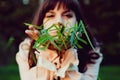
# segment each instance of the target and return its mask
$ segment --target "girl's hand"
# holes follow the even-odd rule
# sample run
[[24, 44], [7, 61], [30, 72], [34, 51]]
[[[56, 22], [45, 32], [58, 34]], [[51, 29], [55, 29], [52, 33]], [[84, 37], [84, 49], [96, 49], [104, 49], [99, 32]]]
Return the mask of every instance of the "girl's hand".
[[29, 26], [29, 29], [25, 30], [25, 32], [28, 36], [34, 40], [37, 40], [39, 36], [39, 31], [34, 28], [33, 26]]

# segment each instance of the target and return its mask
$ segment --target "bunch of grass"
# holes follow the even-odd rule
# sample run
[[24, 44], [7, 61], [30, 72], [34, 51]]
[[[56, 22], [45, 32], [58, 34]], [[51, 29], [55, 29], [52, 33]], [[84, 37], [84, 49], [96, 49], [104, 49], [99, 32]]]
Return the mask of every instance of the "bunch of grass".
[[[33, 25], [31, 24], [25, 23], [25, 25], [30, 26], [32, 26], [39, 30], [39, 37], [35, 42], [33, 48], [45, 50], [45, 49], [49, 48], [50, 45], [53, 45], [55, 49], [57, 49], [59, 51], [63, 50], [64, 48], [65, 50], [71, 47], [76, 48], [84, 48], [80, 45], [82, 44], [79, 44], [79, 41], [82, 43], [87, 45], [88, 44], [86, 40], [85, 40], [80, 36], [83, 34], [85, 34], [88, 41], [92, 48], [93, 49], [94, 49], [93, 44], [92, 44], [87, 32], [84, 24], [83, 23], [82, 19], [79, 23], [77, 21], [75, 25], [69, 28], [66, 27], [68, 26], [58, 26], [54, 25], [54, 24], [47, 29], [42, 29], [43, 26], [42, 25], [40, 26]], [[55, 35], [52, 36], [48, 33], [53, 30], [56, 30], [57, 31]]]

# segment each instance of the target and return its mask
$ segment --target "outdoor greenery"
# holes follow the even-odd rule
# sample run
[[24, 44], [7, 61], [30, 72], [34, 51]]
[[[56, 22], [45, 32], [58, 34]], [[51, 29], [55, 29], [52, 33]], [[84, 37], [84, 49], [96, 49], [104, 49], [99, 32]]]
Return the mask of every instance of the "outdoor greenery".
[[[120, 80], [120, 75], [119, 77], [120, 71], [120, 66], [103, 66], [100, 68], [99, 79], [100, 80]], [[20, 80], [18, 68], [16, 65], [11, 65], [4, 67], [0, 67], [0, 80]]]
[[100, 80], [120, 80], [120, 75], [119, 77], [120, 71], [120, 66], [102, 66], [100, 70], [99, 76]]

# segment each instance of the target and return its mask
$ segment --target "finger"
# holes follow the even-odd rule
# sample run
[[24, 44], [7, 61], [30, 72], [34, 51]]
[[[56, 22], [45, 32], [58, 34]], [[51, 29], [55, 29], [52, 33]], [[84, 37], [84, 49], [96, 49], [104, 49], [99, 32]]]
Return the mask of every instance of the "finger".
[[34, 30], [34, 33], [38, 35], [39, 35], [39, 31], [38, 30]]
[[31, 30], [32, 30], [36, 29], [32, 26], [27, 27]]
[[31, 38], [35, 40], [37, 40], [39, 36], [38, 37], [38, 32], [37, 31], [25, 30], [25, 33]]
[[25, 32], [28, 36], [33, 33], [32, 32], [31, 30], [30, 30], [25, 30]]
[[37, 34], [39, 34], [39, 31], [35, 28], [33, 26], [29, 26], [29, 30], [31, 30], [35, 32]]

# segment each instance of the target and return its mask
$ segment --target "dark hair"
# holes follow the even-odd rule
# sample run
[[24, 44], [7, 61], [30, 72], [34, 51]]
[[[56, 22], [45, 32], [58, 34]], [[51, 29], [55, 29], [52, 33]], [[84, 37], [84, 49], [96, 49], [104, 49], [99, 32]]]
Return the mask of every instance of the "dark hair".
[[[72, 10], [74, 12], [75, 12], [76, 17], [78, 22], [81, 20], [83, 20], [84, 24], [85, 22], [83, 18], [82, 13], [82, 12], [80, 8], [81, 8], [79, 3], [78, 0], [44, 0], [43, 2], [38, 9], [38, 11], [37, 11], [33, 20], [33, 24], [37, 25], [41, 25], [43, 24], [43, 20], [45, 16], [46, 12], [50, 11], [48, 10], [54, 9], [58, 2], [59, 2], [59, 6], [58, 4], [59, 7], [62, 3], [64, 9], [65, 8]], [[86, 67], [88, 63], [94, 63], [92, 60], [92, 59], [96, 59], [100, 56], [95, 53], [90, 53], [90, 49], [91, 51], [92, 49], [89, 44], [87, 45], [80, 43], [83, 47], [82, 49], [77, 49], [79, 61], [80, 61], [79, 66], [79, 71], [81, 72], [85, 72], [87, 69], [87, 67]], [[92, 35], [89, 29], [87, 28], [86, 28], [91, 40], [94, 45], [94, 47], [97, 46], [95, 39]], [[87, 40], [85, 36], [86, 35], [82, 35], [82, 39], [83, 37], [86, 41]], [[93, 56], [96, 55], [95, 57]]]
[[44, 0], [43, 2], [38, 9], [38, 11], [37, 11], [33, 20], [33, 24], [38, 25], [44, 24], [43, 23], [43, 19], [45, 16], [46, 12], [47, 12], [52, 9], [54, 9], [57, 4], [58, 3], [59, 3], [58, 7], [59, 5], [58, 9], [62, 4], [63, 6], [63, 7], [71, 10], [74, 11], [78, 22], [82, 19], [81, 9], [80, 8], [79, 4], [77, 0]]

